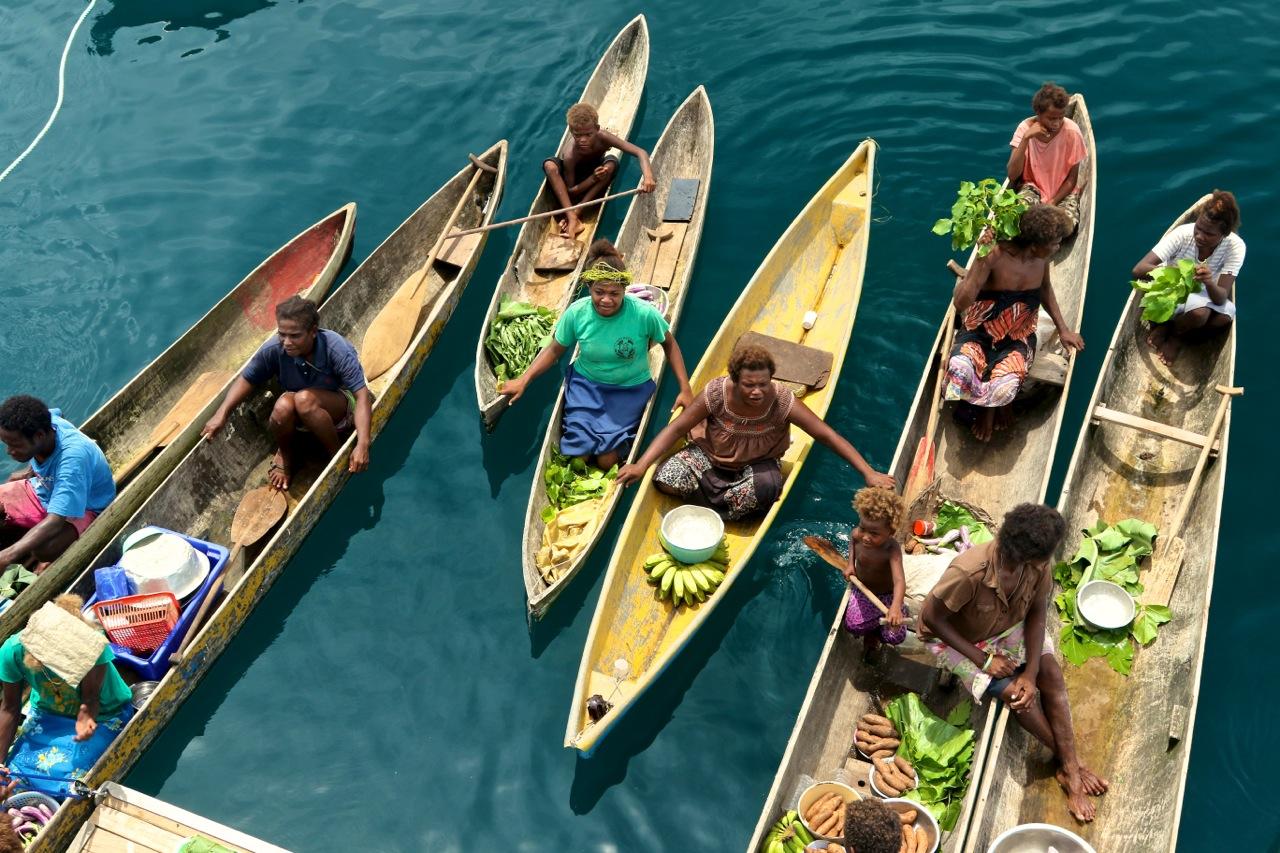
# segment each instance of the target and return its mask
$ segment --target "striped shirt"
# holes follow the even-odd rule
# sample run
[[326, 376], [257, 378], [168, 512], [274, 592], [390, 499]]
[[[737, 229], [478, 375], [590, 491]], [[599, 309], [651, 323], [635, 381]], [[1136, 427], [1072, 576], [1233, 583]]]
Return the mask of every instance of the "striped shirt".
[[[1187, 223], [1170, 230], [1157, 244], [1152, 251], [1165, 266], [1174, 264], [1177, 260], [1184, 259], [1198, 261], [1198, 252], [1194, 239], [1194, 223]], [[1215, 277], [1227, 274], [1238, 277], [1245, 258], [1246, 248], [1244, 241], [1235, 233], [1228, 234], [1204, 262]]]

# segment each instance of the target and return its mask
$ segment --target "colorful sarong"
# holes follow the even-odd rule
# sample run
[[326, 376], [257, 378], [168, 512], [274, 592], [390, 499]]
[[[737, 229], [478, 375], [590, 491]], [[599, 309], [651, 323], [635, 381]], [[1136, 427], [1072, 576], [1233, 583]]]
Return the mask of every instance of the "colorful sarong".
[[[135, 712], [134, 708], [126, 703], [116, 715], [108, 719], [99, 719], [94, 733], [87, 741], [75, 742], [75, 719], [28, 706], [25, 719], [19, 728], [6, 764], [12, 774], [20, 779], [20, 790], [35, 790], [63, 800], [71, 794], [69, 780], [82, 780]], [[54, 777], [62, 781], [50, 781], [39, 777]]]
[[[854, 587], [850, 589], [849, 601], [845, 615], [845, 627], [854, 636], [865, 636], [878, 631], [883, 642], [890, 645], [899, 645], [905, 641], [907, 630], [905, 623], [895, 628], [881, 621], [883, 615], [878, 607], [858, 589]], [[887, 608], [892, 605], [892, 593], [876, 595]], [[904, 603], [902, 608], [904, 620], [910, 615]]]
[[651, 379], [636, 386], [620, 386], [594, 382], [580, 374], [571, 363], [566, 370], [564, 406], [560, 452], [567, 456], [599, 455], [614, 450], [625, 453], [633, 442], [646, 405], [656, 389], [656, 383]]
[[982, 291], [964, 314], [948, 364], [946, 399], [966, 401], [976, 406], [998, 408], [1013, 402], [1022, 386], [1036, 351], [1036, 333], [1040, 303], [1040, 290], [1020, 291]]
[[691, 443], [670, 457], [657, 469], [654, 479], [686, 500], [694, 500], [713, 509], [729, 520], [736, 520], [767, 511], [781, 495], [783, 479], [778, 461], [774, 459], [753, 463], [735, 471], [726, 470], [715, 466], [706, 452], [695, 444]]
[[[964, 684], [976, 701], [982, 702], [992, 682], [991, 676], [962, 654], [939, 640], [924, 638], [926, 647], [938, 658], [941, 665], [956, 675]], [[974, 644], [979, 649], [985, 652], [1002, 654], [1012, 659], [1020, 665], [1025, 664], [1026, 650], [1023, 621], [997, 636]], [[1054, 654], [1055, 646], [1051, 635], [1046, 625], [1041, 655]]]
[[[27, 479], [0, 484], [0, 524], [6, 524], [23, 529], [31, 529], [48, 516], [47, 511]], [[82, 535], [84, 531], [97, 516], [97, 512], [87, 511], [83, 517], [66, 519], [73, 527], [78, 535]]]

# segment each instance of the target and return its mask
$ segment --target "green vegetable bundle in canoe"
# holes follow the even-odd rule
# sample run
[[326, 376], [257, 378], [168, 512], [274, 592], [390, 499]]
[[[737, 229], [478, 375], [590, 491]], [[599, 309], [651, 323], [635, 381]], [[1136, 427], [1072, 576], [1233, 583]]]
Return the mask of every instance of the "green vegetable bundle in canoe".
[[[951, 217], [937, 220], [932, 230], [937, 235], [951, 235], [953, 251], [964, 251], [973, 246], [988, 225], [992, 227], [997, 241], [1017, 236], [1021, 216], [1028, 207], [1013, 190], [1002, 187], [1001, 183], [993, 178], [986, 178], [976, 183], [965, 181], [961, 182], [956, 200], [951, 209]], [[995, 247], [993, 242], [978, 247], [978, 257], [984, 257]]]
[[965, 726], [973, 708], [968, 700], [962, 701], [944, 720], [932, 713], [916, 693], [905, 693], [885, 705], [885, 713], [899, 733], [901, 741], [897, 754], [910, 763], [918, 775], [918, 786], [902, 796], [919, 802], [933, 814], [944, 832], [953, 829], [959, 817], [965, 792], [968, 786], [975, 744], [975, 732]]
[[541, 349], [549, 343], [557, 316], [555, 311], [547, 308], [504, 298], [485, 341], [485, 347], [499, 382], [518, 377], [526, 370]]
[[588, 465], [580, 459], [567, 457], [553, 450], [552, 457], [545, 470], [544, 479], [549, 504], [542, 510], [541, 517], [544, 524], [549, 524], [561, 509], [606, 495], [619, 470], [617, 464], [606, 472]]
[[1148, 279], [1131, 281], [1132, 288], [1144, 292], [1141, 301], [1143, 319], [1151, 323], [1163, 323], [1171, 319], [1178, 306], [1184, 304], [1190, 294], [1200, 292], [1203, 286], [1195, 277], [1196, 262], [1188, 259], [1179, 259], [1175, 265], [1161, 267], [1151, 272]]

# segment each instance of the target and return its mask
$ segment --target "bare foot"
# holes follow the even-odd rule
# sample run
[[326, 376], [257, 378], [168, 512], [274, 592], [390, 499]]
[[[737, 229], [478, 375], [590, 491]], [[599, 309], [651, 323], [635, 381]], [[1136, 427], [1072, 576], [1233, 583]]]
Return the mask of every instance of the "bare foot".
[[994, 427], [996, 431], [1002, 431], [1013, 425], [1014, 418], [1011, 404], [995, 409]]
[[1096, 774], [1088, 768], [1081, 765], [1079, 769], [1079, 774], [1084, 791], [1093, 796], [1100, 796], [1108, 792], [1109, 786], [1109, 782]]
[[972, 425], [971, 430], [975, 438], [981, 442], [987, 442], [991, 439], [995, 412], [993, 409], [985, 407], [979, 407], [979, 411]]
[[575, 238], [587, 227], [576, 217], [568, 217], [561, 227], [561, 235], [568, 238]]
[[876, 654], [879, 649], [881, 644], [878, 636], [874, 634], [864, 635], [863, 642], [864, 649], [863, 652], [863, 662], [870, 664], [875, 662]]
[[1157, 350], [1157, 354], [1161, 361], [1167, 366], [1172, 366], [1178, 355], [1182, 347], [1182, 343], [1178, 336], [1170, 334], [1166, 337]]
[[1090, 822], [1096, 817], [1096, 808], [1086, 794], [1079, 771], [1070, 772], [1065, 768], [1060, 768], [1056, 774], [1056, 779], [1067, 795], [1068, 808], [1072, 815], [1080, 822]]
[[268, 474], [269, 484], [274, 488], [280, 491], [284, 491], [288, 489], [290, 481], [290, 460], [283, 450], [277, 450]]

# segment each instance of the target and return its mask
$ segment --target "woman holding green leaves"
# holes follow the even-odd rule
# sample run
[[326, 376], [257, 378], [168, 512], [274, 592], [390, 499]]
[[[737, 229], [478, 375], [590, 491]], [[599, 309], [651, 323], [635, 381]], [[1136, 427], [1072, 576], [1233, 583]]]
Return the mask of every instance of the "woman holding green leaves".
[[1132, 271], [1134, 279], [1145, 279], [1159, 267], [1176, 265], [1179, 260], [1190, 260], [1196, 263], [1195, 277], [1202, 287], [1201, 292], [1188, 294], [1185, 302], [1176, 308], [1171, 320], [1153, 325], [1147, 340], [1164, 364], [1172, 365], [1184, 343], [1203, 340], [1223, 332], [1232, 324], [1236, 311], [1232, 296], [1235, 282], [1244, 261], [1246, 249], [1244, 241], [1235, 233], [1240, 223], [1240, 212], [1234, 195], [1228, 191], [1214, 190], [1209, 200], [1201, 207], [1194, 222], [1172, 228]]
[[589, 295], [573, 302], [557, 322], [553, 336], [522, 375], [501, 384], [498, 390], [514, 404], [523, 394], [529, 382], [552, 367], [567, 350], [576, 345], [580, 353], [566, 370], [564, 407], [560, 452], [607, 470], [622, 461], [634, 441], [644, 411], [657, 386], [649, 366], [648, 349], [661, 344], [680, 387], [673, 409], [690, 405], [693, 398], [683, 357], [664, 317], [655, 307], [625, 293], [632, 279], [619, 252], [610, 241], [603, 239], [593, 242], [580, 280], [589, 287]]

